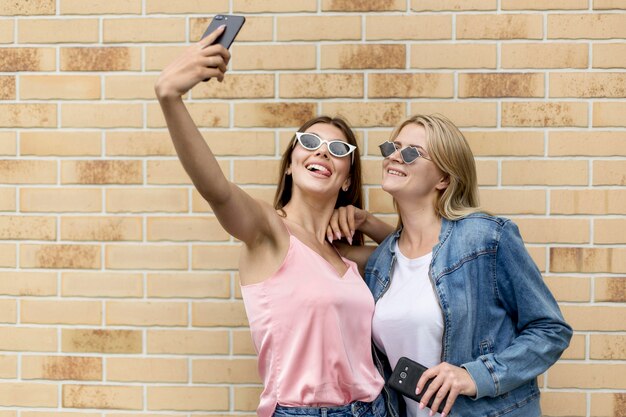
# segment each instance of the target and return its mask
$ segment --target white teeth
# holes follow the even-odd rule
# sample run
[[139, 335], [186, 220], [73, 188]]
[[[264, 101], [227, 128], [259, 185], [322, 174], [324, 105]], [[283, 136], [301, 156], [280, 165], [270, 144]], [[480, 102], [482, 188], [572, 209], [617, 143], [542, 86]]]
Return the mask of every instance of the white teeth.
[[395, 170], [390, 169], [390, 170], [387, 171], [389, 174], [403, 177], [407, 176], [405, 174]]
[[311, 164], [306, 167], [308, 171], [309, 170], [311, 171], [313, 170], [325, 172], [329, 172], [328, 169], [323, 166], [316, 164]]

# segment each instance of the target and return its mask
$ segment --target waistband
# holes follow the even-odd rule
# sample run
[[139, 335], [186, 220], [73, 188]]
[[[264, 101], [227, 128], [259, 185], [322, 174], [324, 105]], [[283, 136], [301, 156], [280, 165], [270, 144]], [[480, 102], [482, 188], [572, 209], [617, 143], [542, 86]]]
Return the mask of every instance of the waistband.
[[356, 401], [346, 405], [338, 406], [312, 407], [306, 406], [298, 407], [294, 407], [277, 405], [275, 411], [275, 415], [302, 416], [325, 417], [331, 417], [334, 415], [343, 415], [350, 414], [354, 417], [359, 417], [369, 410], [373, 408], [384, 410], [384, 399], [382, 393], [371, 402]]

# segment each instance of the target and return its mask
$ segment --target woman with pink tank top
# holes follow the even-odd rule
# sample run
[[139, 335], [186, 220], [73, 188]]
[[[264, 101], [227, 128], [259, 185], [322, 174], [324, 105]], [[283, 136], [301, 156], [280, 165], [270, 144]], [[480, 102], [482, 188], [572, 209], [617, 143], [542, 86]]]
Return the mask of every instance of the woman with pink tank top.
[[[223, 80], [230, 54], [225, 48], [211, 43], [221, 34], [219, 29], [191, 47], [164, 70], [155, 84], [155, 90], [179, 159], [199, 192], [207, 201], [223, 228], [243, 243], [240, 260], [240, 276], [242, 292], [254, 343], [258, 353], [259, 372], [264, 384], [257, 413], [261, 417], [281, 416], [386, 417], [386, 407], [380, 394], [384, 383], [373, 362], [370, 342], [374, 301], [355, 264], [340, 256], [325, 234], [335, 207], [350, 205], [362, 207], [360, 159], [354, 133], [343, 119], [321, 116], [308, 121], [296, 132], [282, 158], [279, 183], [274, 207], [253, 198], [225, 177], [217, 161], [191, 118], [182, 98], [196, 84], [208, 78]], [[362, 235], [355, 233], [353, 244], [363, 244]]]

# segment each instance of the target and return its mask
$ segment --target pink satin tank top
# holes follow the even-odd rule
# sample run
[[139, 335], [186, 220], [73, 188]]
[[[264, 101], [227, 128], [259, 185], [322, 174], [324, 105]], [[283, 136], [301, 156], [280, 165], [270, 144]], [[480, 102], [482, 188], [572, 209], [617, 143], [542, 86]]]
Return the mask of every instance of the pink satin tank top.
[[341, 277], [329, 262], [294, 236], [290, 234], [290, 244], [286, 258], [277, 272], [263, 282], [242, 286], [242, 293], [254, 344], [257, 350], [259, 372], [264, 384], [257, 413], [259, 417], [271, 417], [277, 404], [285, 406], [323, 406], [344, 405], [356, 401], [372, 402], [381, 392], [384, 382], [373, 363], [371, 351], [371, 329], [375, 303], [370, 292], [359, 273], [356, 264], [343, 258], [349, 269]]

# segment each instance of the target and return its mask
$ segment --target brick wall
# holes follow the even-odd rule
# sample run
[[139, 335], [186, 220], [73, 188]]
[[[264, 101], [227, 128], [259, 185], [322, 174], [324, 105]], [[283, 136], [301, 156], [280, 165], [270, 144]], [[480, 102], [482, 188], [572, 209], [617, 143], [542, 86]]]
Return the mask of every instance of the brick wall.
[[247, 22], [235, 46], [226, 82], [201, 84], [189, 95], [189, 108], [228, 177], [259, 198], [271, 201], [279, 156], [297, 124], [317, 113], [346, 114], [356, 127], [363, 146], [367, 207], [391, 220], [393, 210], [388, 197], [379, 188], [381, 164], [376, 147], [399, 121], [413, 113], [442, 112], [463, 128], [477, 157], [482, 200], [486, 209], [514, 218], [576, 334], [562, 360], [540, 378], [545, 416], [626, 416], [626, 116], [626, 1], [615, 0], [0, 0], [0, 417], [119, 417], [253, 414], [261, 389], [236, 275], [239, 245], [223, 231], [190, 183], [176, 158], [151, 88], [160, 70], [189, 43], [199, 38], [213, 13], [245, 13]]

